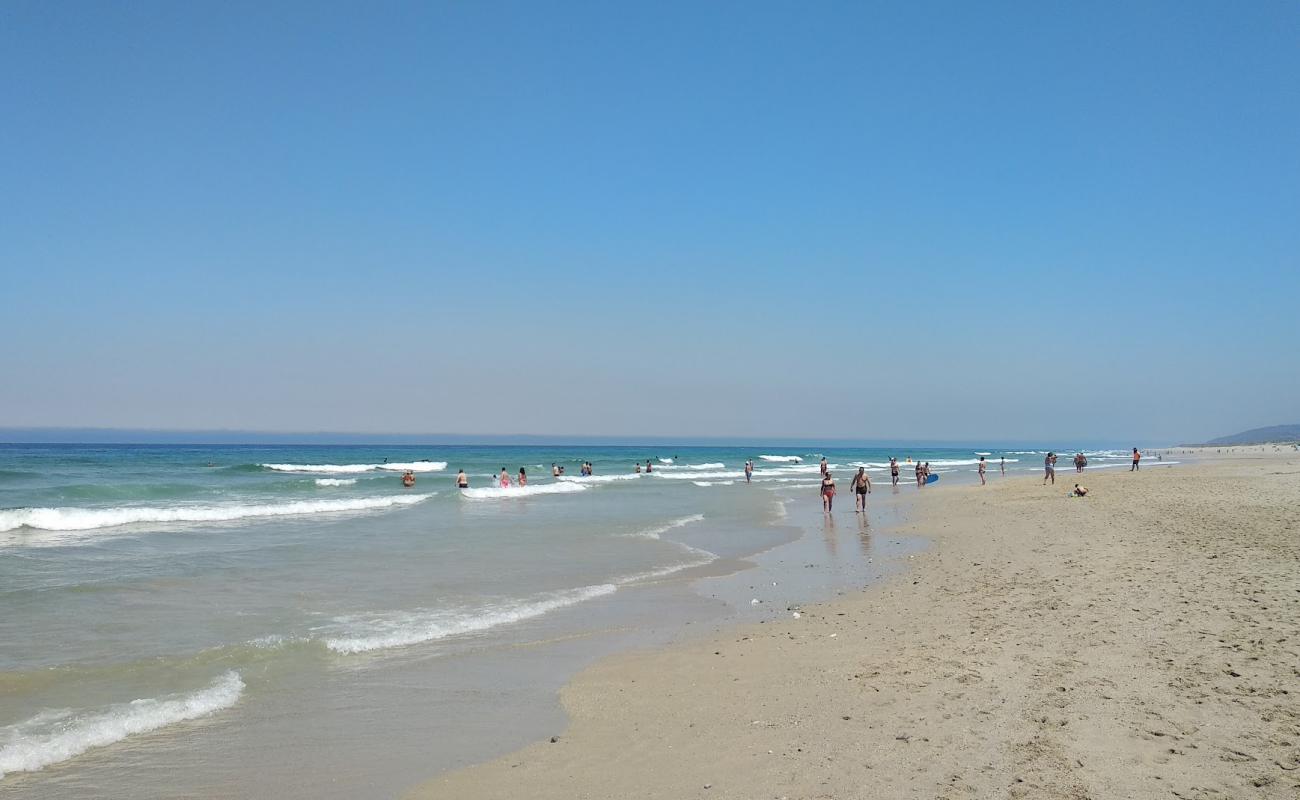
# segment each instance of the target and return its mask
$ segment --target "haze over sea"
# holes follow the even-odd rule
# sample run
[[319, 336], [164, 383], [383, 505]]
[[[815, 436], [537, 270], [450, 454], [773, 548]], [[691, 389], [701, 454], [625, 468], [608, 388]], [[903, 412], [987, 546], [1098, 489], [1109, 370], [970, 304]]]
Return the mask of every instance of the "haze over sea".
[[[392, 792], [435, 769], [496, 753], [556, 715], [552, 691], [575, 666], [612, 647], [673, 635], [685, 622], [716, 621], [752, 612], [750, 590], [726, 581], [749, 582], [738, 559], [797, 541], [800, 515], [816, 507], [817, 461], [824, 453], [845, 487], [854, 465], [865, 464], [877, 483], [876, 514], [915, 489], [905, 463], [902, 491], [888, 493], [888, 456], [926, 460], [947, 480], [971, 480], [977, 456], [971, 448], [829, 449], [743, 447], [190, 445], [0, 445], [0, 641], [24, 643], [0, 653], [0, 774], [17, 797], [135, 796], [160, 792], [186, 794], [238, 787], [260, 794], [273, 785], [285, 797], [351, 796], [366, 786]], [[873, 560], [905, 546], [899, 541], [837, 549], [833, 585], [851, 585], [877, 574]], [[994, 465], [1004, 456], [1012, 474], [1038, 469], [1040, 452], [987, 449]], [[531, 477], [527, 488], [500, 489], [494, 476], [503, 465], [514, 476], [522, 465]], [[1096, 466], [1123, 464], [1123, 451], [1091, 451]], [[767, 569], [777, 585], [799, 586], [775, 563]], [[452, 487], [459, 467], [471, 477], [468, 492]], [[753, 484], [745, 485], [742, 464], [755, 460]], [[593, 477], [578, 476], [581, 461], [594, 463]], [[404, 489], [399, 476], [410, 469], [418, 480]], [[632, 466], [649, 460], [654, 472], [637, 475]], [[563, 479], [551, 478], [552, 463], [566, 467]], [[775, 588], [760, 597], [780, 605]]]

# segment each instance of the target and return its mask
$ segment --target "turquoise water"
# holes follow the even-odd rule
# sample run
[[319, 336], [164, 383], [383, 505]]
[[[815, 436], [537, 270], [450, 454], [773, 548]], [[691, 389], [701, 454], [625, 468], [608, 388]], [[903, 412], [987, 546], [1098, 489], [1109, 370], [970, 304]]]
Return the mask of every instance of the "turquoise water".
[[[877, 574], [876, 560], [902, 551], [899, 542], [872, 542], [846, 491], [832, 519], [823, 520], [816, 496], [819, 457], [826, 455], [844, 490], [858, 463], [886, 487], [888, 456], [926, 460], [949, 482], [975, 480], [975, 454], [970, 448], [811, 450], [783, 448], [177, 446], [0, 445], [0, 754], [0, 785], [18, 796], [133, 796], [161, 794], [324, 796], [388, 795], [439, 768], [461, 764], [527, 741], [539, 726], [562, 726], [552, 695], [565, 676], [603, 651], [672, 637], [682, 626], [764, 611], [814, 588], [827, 592]], [[801, 545], [831, 565], [814, 580], [755, 555]], [[1041, 452], [988, 450], [993, 466], [1004, 456], [1013, 475], [1041, 469]], [[494, 477], [502, 466], [514, 477], [522, 465], [531, 477], [527, 488], [500, 490]], [[916, 493], [906, 466], [898, 495], [873, 494], [873, 506]], [[753, 573], [781, 589], [753, 599]], [[1093, 466], [1125, 463], [1119, 451], [1093, 454]], [[471, 477], [469, 493], [453, 488], [458, 467]], [[741, 468], [747, 457], [755, 460], [754, 482], [746, 486]], [[596, 475], [579, 479], [580, 462], [592, 461]], [[654, 472], [637, 476], [632, 465], [649, 460]], [[413, 488], [400, 483], [406, 468], [417, 471]], [[551, 478], [551, 463], [565, 466], [565, 480]]]

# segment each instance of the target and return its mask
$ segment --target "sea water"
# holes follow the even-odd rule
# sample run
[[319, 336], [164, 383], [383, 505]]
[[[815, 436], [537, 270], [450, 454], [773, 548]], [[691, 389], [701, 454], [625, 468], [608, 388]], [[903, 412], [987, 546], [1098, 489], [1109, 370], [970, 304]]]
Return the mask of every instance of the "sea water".
[[[987, 452], [992, 475], [1004, 456], [1013, 474], [1040, 469], [1042, 452], [948, 448], [811, 450], [806, 448], [176, 446], [0, 445], [0, 787], [11, 797], [263, 796], [298, 797], [390, 796], [439, 770], [480, 760], [564, 727], [554, 692], [575, 670], [608, 651], [672, 639], [688, 626], [785, 612], [785, 603], [868, 581], [908, 546], [899, 540], [871, 541], [866, 518], [852, 519], [848, 479], [862, 465], [880, 488], [888, 486], [887, 458], [926, 460], [949, 480], [973, 481], [979, 452]], [[818, 460], [825, 454], [841, 484], [838, 516], [823, 518], [817, 498]], [[1092, 452], [1092, 466], [1126, 464], [1123, 451]], [[504, 466], [514, 483], [522, 466], [529, 485], [502, 487], [496, 477]], [[904, 460], [901, 492], [920, 493]], [[470, 477], [469, 491], [454, 486], [458, 468]], [[755, 461], [753, 483], [745, 484], [744, 460]], [[582, 461], [594, 463], [594, 476], [578, 475]], [[876, 514], [902, 513], [883, 502]]]

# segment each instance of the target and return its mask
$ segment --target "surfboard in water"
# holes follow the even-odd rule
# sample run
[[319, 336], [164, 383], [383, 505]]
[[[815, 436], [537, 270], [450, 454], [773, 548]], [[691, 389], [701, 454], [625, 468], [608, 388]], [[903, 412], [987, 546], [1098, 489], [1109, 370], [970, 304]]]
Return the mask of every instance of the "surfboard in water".
[[927, 484], [931, 484], [936, 482], [940, 479], [938, 474], [932, 474], [927, 477], [926, 482]]

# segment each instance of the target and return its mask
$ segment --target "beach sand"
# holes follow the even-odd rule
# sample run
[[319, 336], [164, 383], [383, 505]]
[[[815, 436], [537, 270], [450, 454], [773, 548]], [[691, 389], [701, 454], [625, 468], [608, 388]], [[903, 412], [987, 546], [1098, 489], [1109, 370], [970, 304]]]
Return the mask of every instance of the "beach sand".
[[931, 536], [933, 545], [892, 579], [832, 602], [661, 650], [614, 655], [581, 673], [561, 694], [571, 725], [547, 740], [488, 764], [448, 773], [412, 790], [411, 798], [1300, 798], [1300, 456], [1292, 452], [1130, 472], [1110, 469], [1084, 475], [1090, 497], [1067, 498], [1076, 474], [1063, 467], [1053, 488], [1034, 478], [991, 478], [990, 485], [926, 491], [904, 532]]

